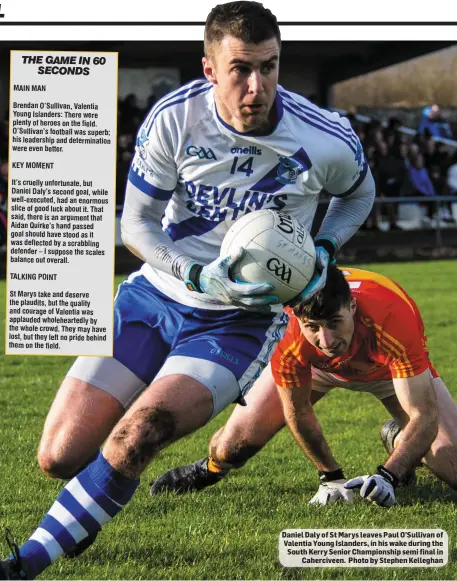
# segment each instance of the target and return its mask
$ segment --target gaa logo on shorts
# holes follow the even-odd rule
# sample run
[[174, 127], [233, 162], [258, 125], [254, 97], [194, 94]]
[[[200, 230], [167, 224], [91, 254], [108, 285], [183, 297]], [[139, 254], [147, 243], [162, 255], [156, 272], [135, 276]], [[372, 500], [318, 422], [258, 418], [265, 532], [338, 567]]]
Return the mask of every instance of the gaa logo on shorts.
[[284, 282], [289, 283], [290, 281], [292, 272], [290, 267], [287, 266], [277, 258], [273, 257], [268, 260], [266, 264], [268, 270], [273, 273]]
[[193, 145], [189, 145], [185, 151], [187, 155], [192, 156], [198, 157], [199, 159], [216, 160], [217, 159], [212, 149]]

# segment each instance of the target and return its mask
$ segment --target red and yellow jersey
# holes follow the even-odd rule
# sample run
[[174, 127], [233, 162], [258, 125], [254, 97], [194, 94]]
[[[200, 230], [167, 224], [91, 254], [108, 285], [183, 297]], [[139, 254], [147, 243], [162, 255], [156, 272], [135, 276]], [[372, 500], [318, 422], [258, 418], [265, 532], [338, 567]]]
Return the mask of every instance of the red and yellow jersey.
[[301, 332], [297, 319], [288, 308], [290, 318], [286, 333], [274, 352], [271, 362], [272, 371], [277, 385], [286, 388], [309, 386], [311, 381], [311, 367], [318, 368], [344, 381], [365, 382], [415, 376], [430, 368], [434, 377], [438, 376], [429, 360], [424, 331], [424, 325], [417, 305], [400, 286], [386, 276], [363, 270], [348, 268], [342, 268], [351, 288], [352, 296], [356, 298], [357, 305], [353, 338], [349, 347], [343, 355], [336, 357], [329, 357], [308, 342]]

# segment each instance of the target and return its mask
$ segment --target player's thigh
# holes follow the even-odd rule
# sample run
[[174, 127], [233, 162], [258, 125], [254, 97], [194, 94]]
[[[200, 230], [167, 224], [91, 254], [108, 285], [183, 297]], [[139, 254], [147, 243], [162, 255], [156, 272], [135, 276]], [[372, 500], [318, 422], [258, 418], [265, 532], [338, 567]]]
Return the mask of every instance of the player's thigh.
[[124, 408], [115, 397], [93, 385], [72, 377], [66, 377], [57, 393], [46, 418], [38, 452], [38, 460], [43, 471], [52, 476], [64, 478], [69, 478], [94, 455], [124, 412]]
[[457, 447], [457, 405], [441, 378], [437, 377], [432, 380], [437, 400], [439, 420], [439, 429], [446, 432], [448, 435], [449, 440], [456, 449]]
[[312, 389], [310, 397], [311, 403], [313, 406], [325, 396], [327, 392], [322, 392], [316, 391], [313, 389]]
[[409, 422], [409, 417], [402, 407], [396, 395], [394, 394], [384, 398], [380, 400], [381, 402], [389, 413], [399, 424], [402, 428]]
[[[176, 341], [164, 364], [150, 386], [142, 393], [116, 428], [104, 449], [112, 458], [115, 465], [122, 465], [122, 449], [132, 449], [132, 442], [149, 442], [147, 455], [151, 457], [166, 444], [179, 438], [202, 426], [249, 390], [262, 369], [267, 363], [272, 350], [282, 334], [281, 329], [285, 329], [288, 317], [282, 314], [257, 315], [238, 310], [216, 311], [193, 309], [186, 316], [180, 328], [176, 330]], [[128, 467], [128, 473], [136, 473], [143, 468], [138, 463]]]
[[311, 402], [313, 405], [332, 390], [346, 385], [344, 385], [340, 382], [332, 375], [318, 368], [312, 367], [311, 372], [311, 384], [312, 388], [311, 395]]
[[44, 466], [51, 464], [58, 466], [76, 465], [86, 457], [90, 457], [103, 442], [124, 411], [146, 386], [152, 382], [167, 356], [173, 337], [173, 333], [180, 325], [180, 313], [174, 308], [175, 302], [166, 300], [144, 277], [135, 273], [119, 286], [114, 306], [114, 358], [79, 357], [70, 369], [48, 416], [39, 451], [40, 463]]

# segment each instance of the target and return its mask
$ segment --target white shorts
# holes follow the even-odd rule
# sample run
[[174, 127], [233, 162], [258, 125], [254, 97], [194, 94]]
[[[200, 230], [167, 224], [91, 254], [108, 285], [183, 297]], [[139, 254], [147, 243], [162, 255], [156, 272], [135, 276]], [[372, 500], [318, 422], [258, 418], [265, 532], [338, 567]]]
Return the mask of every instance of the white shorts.
[[344, 381], [331, 374], [313, 367], [312, 370], [312, 389], [317, 392], [326, 393], [336, 388], [347, 389], [353, 391], [369, 393], [382, 400], [390, 396], [395, 395], [395, 391], [392, 379], [388, 380], [384, 380], [364, 382]]
[[[149, 385], [114, 358], [78, 357], [66, 375], [79, 379], [97, 387], [108, 393], [117, 399], [126, 410]], [[154, 380], [177, 373], [185, 375], [197, 380], [208, 388], [212, 395], [213, 401], [213, 412], [210, 419], [214, 417], [237, 399], [240, 395], [240, 387], [233, 373], [228, 369], [211, 361], [183, 356], [177, 356], [168, 358]]]

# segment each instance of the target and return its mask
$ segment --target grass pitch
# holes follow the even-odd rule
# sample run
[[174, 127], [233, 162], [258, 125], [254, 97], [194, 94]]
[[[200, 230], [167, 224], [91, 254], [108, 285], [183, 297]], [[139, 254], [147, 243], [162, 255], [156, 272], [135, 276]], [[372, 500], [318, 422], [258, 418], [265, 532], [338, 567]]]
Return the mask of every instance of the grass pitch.
[[[166, 450], [150, 465], [135, 496], [127, 508], [105, 527], [93, 547], [77, 560], [60, 559], [39, 577], [46, 579], [406, 579], [457, 579], [457, 532], [455, 506], [457, 495], [422, 468], [417, 487], [398, 491], [398, 505], [388, 510], [358, 502], [351, 506], [314, 507], [307, 503], [318, 488], [316, 472], [302, 454], [286, 429], [276, 436], [263, 451], [243, 468], [216, 486], [201, 493], [184, 496], [168, 495], [150, 498], [148, 482], [167, 469], [205, 456], [209, 438], [230, 414], [229, 409], [197, 433], [182, 440]], [[56, 390], [74, 358], [66, 357], [2, 357], [0, 361], [0, 467], [0, 534], [8, 526], [21, 544], [30, 536], [62, 487], [62, 482], [47, 479], [39, 471], [36, 460], [36, 450], [45, 417]], [[318, 568], [284, 569], [278, 561], [278, 539], [280, 531], [287, 528], [420, 528], [442, 528], [449, 534], [449, 565], [438, 568]], [[364, 267], [390, 276], [400, 283], [417, 302], [424, 318], [432, 360], [452, 394], [457, 400], [457, 261], [439, 261], [370, 265]], [[381, 404], [368, 394], [356, 394], [339, 390], [333, 392], [317, 405], [317, 413], [329, 443], [348, 477], [373, 472], [385, 456], [379, 437], [379, 427], [389, 417]], [[0, 304], [4, 318], [5, 282], [0, 286]], [[6, 545], [0, 553], [6, 555]]]

